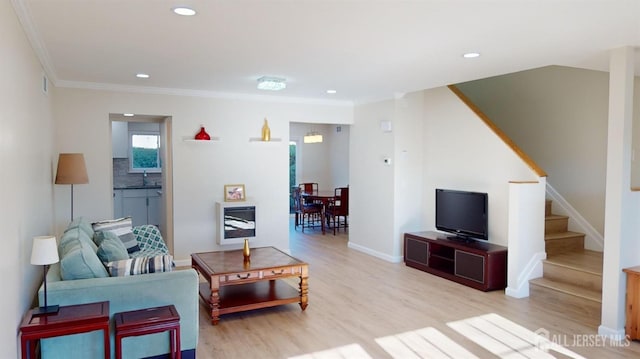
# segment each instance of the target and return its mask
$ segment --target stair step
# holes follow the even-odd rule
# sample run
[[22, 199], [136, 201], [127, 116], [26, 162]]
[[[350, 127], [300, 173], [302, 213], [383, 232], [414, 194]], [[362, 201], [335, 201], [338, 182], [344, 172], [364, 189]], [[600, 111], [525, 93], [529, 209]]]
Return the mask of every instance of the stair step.
[[588, 250], [584, 250], [580, 252], [557, 254], [552, 255], [543, 262], [543, 273], [544, 278], [559, 282], [563, 282], [581, 286], [587, 289], [602, 291], [602, 253]]
[[567, 232], [545, 234], [545, 249], [548, 256], [551, 256], [563, 253], [572, 252], [580, 252], [584, 250], [584, 234], [570, 231], [565, 231]]
[[566, 232], [568, 229], [568, 222], [569, 216], [551, 214], [549, 215], [545, 216], [545, 234]]
[[603, 254], [604, 253], [585, 249], [577, 252], [566, 253], [548, 256], [547, 261], [568, 267], [577, 269], [596, 274], [602, 274], [603, 262]]
[[584, 318], [590, 318], [595, 325], [600, 322], [602, 302], [602, 293], [598, 291], [586, 289], [572, 284], [558, 282], [544, 278], [537, 278], [529, 281], [530, 285], [530, 298], [535, 301], [546, 307], [552, 307], [569, 316], [580, 316]]
[[550, 216], [552, 213], [552, 201], [550, 200], [546, 200], [545, 203], [545, 216]]
[[593, 302], [601, 304], [602, 298], [602, 294], [600, 291], [587, 289], [580, 286], [569, 283], [559, 282], [549, 279], [543, 277], [530, 280], [530, 284], [533, 284], [534, 286], [543, 287], [549, 289], [574, 297], [579, 298]]

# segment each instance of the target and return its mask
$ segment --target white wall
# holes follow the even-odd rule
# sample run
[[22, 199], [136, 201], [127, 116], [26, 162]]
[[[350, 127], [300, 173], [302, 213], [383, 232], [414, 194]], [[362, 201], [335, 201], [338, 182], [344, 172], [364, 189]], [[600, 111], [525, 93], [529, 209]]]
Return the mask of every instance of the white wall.
[[394, 203], [394, 241], [392, 254], [399, 262], [403, 260], [404, 250], [404, 233], [424, 230], [426, 221], [424, 195], [425, 190], [424, 149], [425, 142], [423, 138], [425, 125], [424, 116], [424, 93], [420, 91], [401, 96], [395, 99], [395, 117], [392, 123], [392, 131], [396, 139], [394, 143], [394, 152], [391, 165], [394, 169], [394, 190], [395, 194]]
[[640, 78], [635, 77], [633, 95], [634, 93], [633, 110], [632, 131], [631, 176], [631, 180], [630, 184], [633, 189], [640, 192]]
[[509, 203], [508, 236], [509, 240], [508, 249], [507, 286], [505, 293], [510, 296], [521, 298], [529, 296], [529, 280], [541, 277], [543, 273], [542, 262], [546, 257], [544, 234], [545, 198], [546, 177], [541, 177], [538, 182], [510, 182], [509, 187]]
[[488, 192], [489, 228], [489, 242], [507, 246], [508, 240], [509, 181], [537, 181], [538, 177], [516, 154], [463, 103], [447, 87], [424, 91], [425, 126], [423, 139], [424, 143], [425, 179], [423, 186], [425, 191], [426, 229], [435, 229], [434, 216], [435, 188], [443, 188], [483, 192]]
[[382, 160], [386, 157], [394, 158], [394, 132], [386, 133], [380, 130], [380, 121], [393, 121], [395, 113], [395, 104], [394, 100], [383, 101], [356, 106], [354, 114], [354, 123], [350, 129], [350, 161], [349, 165], [350, 185], [349, 247], [354, 248], [390, 261], [397, 261], [393, 255], [395, 251], [394, 221], [394, 167], [385, 165]]
[[327, 140], [329, 144], [329, 169], [331, 177], [331, 188], [341, 187], [345, 187], [349, 185], [349, 160], [350, 154], [349, 149], [350, 125], [328, 125], [329, 129], [327, 132]]
[[600, 234], [604, 234], [604, 217], [608, 96], [608, 73], [555, 66], [551, 66], [457, 85], [479, 108], [548, 174], [548, 181]]
[[[409, 231], [435, 230], [434, 194], [436, 187], [484, 192], [489, 193], [489, 242], [507, 246], [508, 242], [509, 216], [509, 181], [537, 182], [539, 178], [518, 156], [461, 101], [446, 87], [403, 95], [396, 99], [360, 105], [355, 108], [355, 124], [351, 127], [350, 194], [350, 247], [390, 261], [401, 261], [403, 253], [402, 233]], [[392, 121], [392, 132], [383, 132], [380, 125], [380, 121]], [[384, 158], [391, 158], [393, 164], [385, 165]], [[538, 219], [542, 227], [543, 212]]]
[[[75, 205], [74, 212], [94, 220], [112, 217], [112, 199], [110, 113], [132, 113], [171, 116], [174, 142], [171, 149], [173, 158], [174, 254], [177, 260], [188, 261], [190, 253], [221, 249], [215, 242], [216, 227], [215, 202], [222, 200], [223, 184], [245, 183], [248, 199], [258, 205], [257, 227], [258, 237], [252, 246], [273, 245], [286, 250], [288, 246], [288, 211], [289, 199], [288, 158], [289, 122], [296, 122], [313, 116], [324, 119], [329, 118], [336, 123], [351, 123], [353, 110], [347, 106], [313, 105], [296, 103], [268, 102], [128, 93], [75, 89], [59, 89], [56, 93], [55, 110], [57, 152], [84, 152], [90, 184], [74, 186]], [[58, 186], [56, 200], [57, 228], [60, 232], [68, 222], [68, 189]], [[202, 124], [211, 136], [220, 137], [220, 141], [204, 143], [182, 141], [183, 137], [191, 138], [199, 129]], [[280, 142], [249, 142], [249, 137], [259, 137], [265, 116], [269, 122], [272, 138], [282, 138]]]
[[1, 240], [3, 244], [3, 256], [0, 262], [1, 284], [3, 295], [0, 315], [0, 358], [19, 358], [18, 329], [22, 317], [32, 305], [36, 290], [41, 285], [43, 267], [30, 265], [32, 238], [38, 235], [53, 235], [53, 177], [55, 173], [53, 147], [51, 104], [52, 88], [46, 96], [42, 90], [42, 69], [27, 40], [9, 1], [0, 1], [0, 90], [0, 162], [4, 165], [0, 175], [0, 206], [1, 210], [0, 223]]

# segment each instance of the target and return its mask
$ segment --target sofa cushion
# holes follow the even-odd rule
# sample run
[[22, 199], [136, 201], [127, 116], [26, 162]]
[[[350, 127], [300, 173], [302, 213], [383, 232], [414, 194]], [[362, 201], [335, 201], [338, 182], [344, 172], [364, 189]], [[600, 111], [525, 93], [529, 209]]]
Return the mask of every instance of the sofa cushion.
[[95, 252], [89, 245], [80, 239], [69, 239], [65, 247], [65, 253], [61, 256], [60, 265], [61, 276], [63, 280], [83, 279], [109, 277], [108, 273]]
[[161, 256], [149, 257], [145, 257], [133, 258], [110, 262], [106, 264], [108, 270], [111, 276], [129, 276], [149, 273], [168, 272], [172, 270], [172, 255], [159, 255]]
[[92, 226], [95, 232], [104, 231], [109, 231], [115, 233], [123, 243], [129, 254], [139, 251], [141, 250], [132, 232], [132, 221], [131, 217], [118, 218], [119, 219], [94, 222]]
[[99, 259], [104, 263], [121, 260], [130, 258], [126, 248], [118, 236], [111, 232], [106, 231], [99, 231], [101, 232], [96, 232], [96, 236], [93, 237], [96, 238], [96, 243], [100, 242], [96, 253]]
[[93, 252], [96, 252], [98, 248], [89, 235], [81, 227], [77, 226], [75, 227], [66, 229], [61, 238], [58, 245], [59, 256], [62, 258], [70, 249], [74, 247], [74, 243], [79, 240], [85, 244], [93, 250]]
[[93, 231], [92, 225], [89, 221], [89, 220], [84, 217], [81, 217], [74, 219], [69, 225], [65, 231], [76, 228], [79, 228], [91, 238], [94, 234], [94, 229]]

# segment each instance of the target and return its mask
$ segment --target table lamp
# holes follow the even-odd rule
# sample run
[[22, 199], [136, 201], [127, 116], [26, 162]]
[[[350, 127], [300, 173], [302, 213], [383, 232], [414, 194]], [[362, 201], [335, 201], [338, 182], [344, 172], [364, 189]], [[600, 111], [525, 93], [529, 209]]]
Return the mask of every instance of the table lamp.
[[59, 309], [59, 305], [48, 306], [47, 299], [47, 284], [46, 275], [50, 264], [56, 263], [59, 261], [56, 238], [55, 236], [38, 236], [33, 238], [33, 243], [31, 257], [31, 265], [43, 265], [44, 271], [43, 279], [44, 283], [44, 306], [33, 309], [33, 316], [39, 316], [53, 314], [57, 313]]
[[71, 221], [73, 221], [73, 184], [88, 184], [88, 177], [84, 157], [82, 153], [60, 153], [59, 156], [55, 184], [71, 184]]

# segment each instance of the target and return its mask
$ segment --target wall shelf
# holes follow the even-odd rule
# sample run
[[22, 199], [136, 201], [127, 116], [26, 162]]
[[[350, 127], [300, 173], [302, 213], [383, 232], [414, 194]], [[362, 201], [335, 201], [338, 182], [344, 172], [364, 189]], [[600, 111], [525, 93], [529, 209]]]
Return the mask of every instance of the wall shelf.
[[209, 140], [197, 140], [190, 136], [184, 136], [182, 140], [185, 142], [190, 142], [205, 143], [216, 142], [220, 141], [220, 138], [218, 137], [211, 137], [211, 139]]
[[263, 141], [261, 137], [251, 137], [250, 139], [249, 137], [249, 142], [280, 142], [283, 140], [280, 138], [271, 138], [270, 141]]

